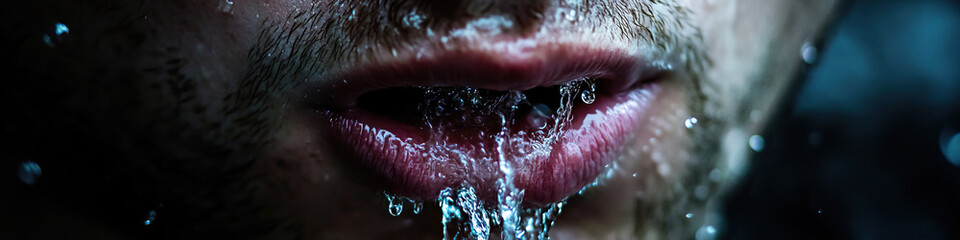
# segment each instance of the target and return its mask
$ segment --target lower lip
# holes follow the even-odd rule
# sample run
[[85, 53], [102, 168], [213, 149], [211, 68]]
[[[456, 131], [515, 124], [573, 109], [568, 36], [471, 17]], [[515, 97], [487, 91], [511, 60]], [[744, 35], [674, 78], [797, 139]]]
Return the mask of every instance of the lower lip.
[[[425, 130], [359, 110], [349, 110], [342, 112], [321, 112], [318, 117], [327, 129], [328, 137], [340, 147], [348, 159], [359, 161], [360, 165], [380, 177], [386, 190], [394, 194], [418, 200], [434, 200], [444, 188], [459, 188], [465, 184], [475, 188], [480, 199], [495, 201], [497, 193], [497, 180], [503, 178], [503, 173], [499, 170], [498, 161], [473, 162], [468, 165], [462, 161], [438, 158], [436, 152], [429, 154], [423, 137]], [[640, 88], [612, 95], [598, 95], [594, 104], [574, 106], [570, 125], [553, 144], [549, 154], [542, 154], [537, 157], [527, 157], [521, 162], [514, 164], [514, 186], [524, 191], [524, 203], [537, 206], [560, 201], [578, 191], [596, 179], [619, 154], [628, 140], [632, 137], [649, 111], [650, 106], [660, 91], [660, 87], [655, 84], [648, 84]], [[463, 137], [449, 135], [442, 137], [452, 142]], [[497, 135], [493, 133], [485, 136]]]

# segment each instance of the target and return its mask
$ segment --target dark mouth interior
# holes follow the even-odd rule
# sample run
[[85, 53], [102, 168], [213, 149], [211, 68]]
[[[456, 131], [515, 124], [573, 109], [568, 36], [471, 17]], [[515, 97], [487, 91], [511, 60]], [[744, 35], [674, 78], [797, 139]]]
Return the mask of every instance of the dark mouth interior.
[[[483, 125], [485, 121], [499, 121], [498, 111], [505, 107], [505, 96], [509, 95], [510, 91], [498, 91], [486, 89], [475, 89], [467, 87], [395, 87], [368, 92], [360, 96], [357, 101], [356, 107], [388, 119], [422, 128], [431, 120], [430, 112], [437, 114], [433, 119], [440, 119], [446, 121], [460, 121], [459, 125], [466, 127], [473, 125]], [[518, 122], [532, 111], [535, 106], [542, 112], [556, 113], [561, 106], [561, 86], [540, 87], [521, 91], [523, 97], [512, 111], [512, 117], [511, 121]], [[575, 108], [577, 104], [584, 104], [580, 99], [580, 90], [571, 95]]]

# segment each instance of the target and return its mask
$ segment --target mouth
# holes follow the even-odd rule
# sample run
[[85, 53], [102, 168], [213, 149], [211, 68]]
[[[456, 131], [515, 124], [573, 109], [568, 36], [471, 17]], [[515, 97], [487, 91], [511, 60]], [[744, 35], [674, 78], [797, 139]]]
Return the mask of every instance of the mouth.
[[521, 50], [499, 51], [444, 51], [378, 62], [351, 69], [326, 80], [311, 102], [316, 103], [317, 120], [327, 129], [325, 137], [338, 145], [346, 157], [378, 176], [387, 192], [417, 200], [435, 200], [444, 189], [468, 186], [474, 189], [480, 199], [495, 201], [500, 185], [506, 180], [523, 193], [523, 202], [528, 205], [539, 206], [563, 200], [592, 182], [619, 156], [628, 140], [635, 134], [660, 90], [657, 80], [670, 71], [662, 65], [624, 51], [597, 48], [586, 45], [558, 45]]

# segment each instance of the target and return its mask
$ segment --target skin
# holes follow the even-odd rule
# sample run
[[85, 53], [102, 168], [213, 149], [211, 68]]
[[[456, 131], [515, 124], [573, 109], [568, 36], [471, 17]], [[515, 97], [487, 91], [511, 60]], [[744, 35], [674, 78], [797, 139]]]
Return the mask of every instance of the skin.
[[[17, 197], [6, 200], [4, 220], [19, 219], [17, 236], [41, 237], [58, 228], [64, 236], [192, 238], [209, 237], [340, 239], [441, 239], [440, 213], [434, 203], [427, 203], [422, 213], [389, 217], [380, 184], [329, 144], [302, 101], [305, 86], [354, 66], [389, 60], [390, 48], [417, 49], [427, 40], [451, 36], [451, 48], [481, 47], [494, 40], [528, 39], [536, 42], [590, 40], [637, 52], [635, 41], [655, 52], [683, 56], [676, 73], [659, 80], [664, 92], [653, 104], [650, 117], [617, 158], [618, 168], [602, 186], [571, 198], [550, 235], [555, 239], [690, 239], [701, 225], [723, 226], [713, 208], [725, 187], [735, 183], [747, 161], [746, 137], [760, 132], [802, 65], [799, 51], [804, 42], [815, 40], [836, 5], [835, 1], [750, 0], [596, 1], [589, 3], [558, 3], [554, 1], [462, 1], [446, 3], [388, 1], [384, 6], [358, 1], [273, 1], [223, 2], [214, 1], [18, 2], [2, 11], [5, 54], [10, 57], [8, 86], [2, 90], [9, 113], [3, 120], [5, 162], [11, 166], [30, 159], [45, 169], [40, 184], [28, 186], [16, 182]], [[473, 20], [496, 15], [516, 24], [467, 37], [453, 37]], [[41, 36], [52, 36], [55, 22], [66, 23], [71, 32], [46, 44]], [[571, 24], [557, 13], [574, 8], [584, 19]], [[424, 20], [414, 27], [402, 21], [415, 8]], [[156, 223], [146, 228], [141, 223], [149, 210], [157, 210]], [[689, 131], [682, 122], [693, 115], [701, 121]], [[630, 15], [646, 8], [651, 15]], [[691, 220], [681, 217], [686, 213], [695, 213]]]

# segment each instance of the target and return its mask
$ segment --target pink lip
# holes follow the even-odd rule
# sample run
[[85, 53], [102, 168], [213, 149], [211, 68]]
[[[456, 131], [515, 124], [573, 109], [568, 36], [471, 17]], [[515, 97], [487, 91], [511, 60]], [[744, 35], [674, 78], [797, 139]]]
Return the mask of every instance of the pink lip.
[[[387, 191], [418, 200], [433, 200], [444, 188], [455, 188], [464, 183], [474, 186], [482, 199], [496, 199], [496, 181], [501, 175], [495, 161], [480, 168], [468, 168], [455, 161], [442, 161], [428, 157], [422, 147], [424, 130], [414, 126], [370, 113], [355, 106], [356, 101], [363, 93], [393, 87], [416, 86], [460, 86], [496, 90], [520, 90], [558, 85], [577, 78], [588, 77], [604, 81], [595, 102], [589, 105], [579, 105], [574, 108], [572, 125], [554, 144], [549, 156], [535, 158], [518, 165], [514, 185], [525, 191], [524, 200], [527, 204], [540, 205], [561, 200], [593, 181], [618, 154], [627, 140], [635, 133], [660, 88], [653, 80], [666, 71], [652, 66], [641, 58], [618, 51], [599, 49], [583, 45], [569, 45], [536, 48], [525, 51], [442, 51], [435, 55], [415, 57], [401, 61], [365, 65], [333, 78], [315, 98], [325, 110], [319, 112], [317, 119], [328, 129], [326, 137], [339, 144], [350, 160], [355, 160], [382, 178]], [[462, 136], [444, 136], [455, 143], [468, 142]]]

